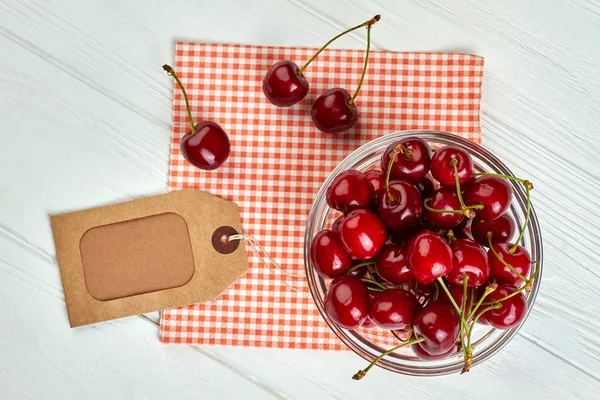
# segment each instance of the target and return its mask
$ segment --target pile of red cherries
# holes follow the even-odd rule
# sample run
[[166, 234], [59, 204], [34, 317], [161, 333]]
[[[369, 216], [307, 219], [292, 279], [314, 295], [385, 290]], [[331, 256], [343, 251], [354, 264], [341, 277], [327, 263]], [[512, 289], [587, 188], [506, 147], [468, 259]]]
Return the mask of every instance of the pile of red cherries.
[[[390, 145], [381, 157], [381, 169], [367, 171], [347, 170], [335, 177], [325, 193], [328, 206], [343, 213], [330, 228], [319, 232], [312, 240], [310, 251], [312, 266], [321, 277], [331, 280], [324, 300], [325, 312], [331, 321], [345, 329], [383, 329], [391, 332], [401, 341], [399, 345], [383, 353], [364, 370], [359, 371], [353, 378], [358, 380], [383, 357], [400, 348], [410, 346], [415, 355], [424, 360], [442, 359], [457, 353], [464, 357], [464, 372], [468, 371], [472, 362], [471, 337], [475, 324], [488, 324], [497, 329], [509, 329], [518, 325], [528, 312], [526, 296], [538, 271], [532, 272], [534, 264], [527, 250], [519, 244], [527, 227], [531, 206], [530, 191], [534, 188], [529, 181], [510, 176], [488, 173], [474, 173], [473, 161], [469, 153], [457, 146], [444, 146], [433, 153], [428, 143], [417, 137], [409, 137]], [[524, 224], [516, 241], [509, 242], [516, 232], [515, 222], [508, 212], [514, 191], [510, 179], [524, 185], [527, 198], [527, 209]]]

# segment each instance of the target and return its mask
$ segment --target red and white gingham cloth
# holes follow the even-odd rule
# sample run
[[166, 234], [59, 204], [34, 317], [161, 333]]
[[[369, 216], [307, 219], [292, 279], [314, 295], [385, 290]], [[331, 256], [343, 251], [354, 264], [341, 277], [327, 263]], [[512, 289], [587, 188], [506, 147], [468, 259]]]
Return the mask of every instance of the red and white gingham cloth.
[[[452, 132], [475, 141], [480, 142], [479, 110], [484, 59], [478, 56], [446, 53], [407, 53], [371, 51], [365, 82], [356, 101], [360, 116], [357, 127], [341, 135], [322, 134], [311, 123], [310, 112], [312, 103], [319, 94], [332, 87], [344, 87], [352, 94], [358, 84], [363, 66], [365, 50], [325, 50], [304, 72], [310, 84], [309, 95], [292, 108], [277, 108], [268, 103], [261, 90], [263, 75], [278, 60], [291, 59], [301, 66], [317, 49], [180, 42], [176, 44], [175, 69], [187, 90], [195, 121], [211, 120], [220, 124], [230, 136], [231, 156], [223, 166], [212, 172], [201, 171], [188, 164], [179, 152], [179, 141], [189, 128], [182, 92], [175, 86], [174, 94], [173, 131], [169, 179], [169, 189], [198, 188], [239, 204], [244, 232], [257, 238], [282, 268], [295, 273], [303, 273], [303, 243], [305, 223], [314, 197], [325, 178], [342, 159], [359, 146], [381, 135], [406, 129], [428, 129]], [[345, 345], [331, 332], [314, 305], [305, 280], [272, 275], [248, 246], [250, 269], [215, 301], [162, 311], [160, 325], [160, 341], [189, 344], [320, 349], [346, 349]], [[284, 285], [280, 277], [298, 288], [297, 292]]]

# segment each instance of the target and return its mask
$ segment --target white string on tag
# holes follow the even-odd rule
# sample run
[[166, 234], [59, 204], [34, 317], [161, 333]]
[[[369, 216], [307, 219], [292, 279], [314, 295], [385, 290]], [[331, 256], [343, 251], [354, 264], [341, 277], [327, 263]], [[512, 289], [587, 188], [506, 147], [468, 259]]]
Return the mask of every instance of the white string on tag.
[[[280, 267], [278, 263], [268, 254], [262, 245], [257, 239], [250, 235], [244, 233], [231, 235], [226, 239], [230, 241], [237, 240], [242, 240], [248, 242], [252, 247], [257, 255], [273, 275], [277, 275], [277, 272], [269, 265], [273, 265], [280, 273], [293, 278], [302, 278], [306, 275], [302, 274], [295, 274], [288, 271]], [[294, 291], [298, 291], [298, 289], [282, 279], [279, 279], [283, 284], [289, 287]]]

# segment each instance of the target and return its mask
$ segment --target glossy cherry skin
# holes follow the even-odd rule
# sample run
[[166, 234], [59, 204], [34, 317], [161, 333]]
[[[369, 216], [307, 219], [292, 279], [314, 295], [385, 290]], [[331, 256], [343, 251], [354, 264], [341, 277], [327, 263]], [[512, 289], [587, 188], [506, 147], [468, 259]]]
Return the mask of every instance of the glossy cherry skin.
[[[430, 201], [426, 204], [431, 208], [438, 210], [461, 210], [461, 206], [455, 189], [451, 187], [442, 187], [434, 191]], [[460, 224], [464, 218], [464, 214], [450, 213], [441, 213], [430, 211], [424, 207], [423, 212], [423, 216], [431, 226], [440, 229], [449, 229], [454, 228]]]
[[325, 312], [332, 321], [341, 327], [348, 329], [355, 329], [361, 326], [367, 318], [369, 310], [369, 292], [365, 283], [358, 278], [353, 276], [343, 275], [333, 280], [328, 289], [324, 300]]
[[[518, 272], [526, 278], [530, 272], [531, 266], [531, 257], [528, 251], [519, 244], [513, 254], [510, 254], [510, 248], [514, 245], [510, 243], [493, 243], [493, 248], [501, 258]], [[490, 248], [488, 251], [488, 259], [491, 270], [491, 277], [499, 283], [511, 284], [516, 286], [522, 283], [522, 279], [520, 278], [507, 268], [493, 253]]]
[[399, 230], [408, 228], [417, 225], [420, 221], [422, 213], [422, 203], [420, 193], [416, 187], [410, 183], [405, 181], [393, 181], [389, 183], [389, 190], [395, 201], [391, 201], [386, 191], [382, 191], [378, 198], [378, 208], [381, 219], [388, 228], [394, 230]]
[[479, 215], [472, 219], [471, 232], [474, 240], [487, 247], [489, 246], [487, 235], [488, 231], [492, 233], [492, 242], [509, 242], [515, 233], [516, 231], [516, 226], [514, 220], [506, 213], [493, 220], [484, 220], [479, 217]]
[[[503, 330], [510, 329], [522, 322], [526, 315], [527, 311], [527, 300], [521, 291], [520, 293], [501, 302], [502, 307], [498, 309], [493, 309], [488, 311], [483, 314], [487, 323], [495, 328]], [[488, 295], [485, 300], [487, 302], [492, 302], [505, 297], [513, 293], [518, 289], [512, 285], [504, 284], [500, 284], [496, 290]]]
[[431, 172], [434, 178], [444, 186], [455, 186], [455, 176], [453, 167], [450, 160], [457, 159], [457, 167], [459, 182], [461, 185], [468, 181], [473, 173], [473, 162], [471, 156], [463, 149], [453, 146], [444, 146], [436, 151], [431, 160]]
[[459, 334], [460, 326], [460, 318], [454, 307], [445, 302], [439, 300], [430, 302], [424, 307], [418, 311], [414, 318], [413, 326], [414, 332], [416, 338], [426, 338], [420, 345], [424, 351], [432, 355], [438, 355], [445, 354], [454, 346]]
[[227, 135], [220, 125], [211, 121], [204, 121], [195, 125], [195, 133], [188, 131], [182, 138], [180, 142], [180, 150], [184, 158], [191, 164], [200, 169], [207, 170], [213, 170], [221, 166], [227, 159], [230, 153], [230, 143]]
[[404, 329], [412, 325], [415, 313], [418, 310], [419, 304], [413, 294], [403, 289], [389, 289], [383, 291], [372, 300], [370, 306], [369, 317], [378, 327], [389, 330]]
[[323, 278], [330, 279], [343, 275], [351, 268], [353, 261], [351, 257], [345, 249], [337, 233], [330, 230], [323, 230], [314, 237], [311, 243], [310, 251], [312, 264], [318, 274]]
[[336, 233], [339, 234], [339, 230], [342, 222], [344, 218], [343, 214], [342, 216], [338, 217], [333, 223], [331, 227], [331, 230]]
[[307, 94], [309, 90], [309, 84], [305, 77], [299, 73], [299, 67], [293, 62], [288, 60], [284, 60], [276, 63], [272, 66], [263, 78], [262, 90], [269, 102], [278, 107], [289, 107], [301, 101]]
[[370, 182], [364, 174], [356, 170], [348, 170], [337, 175], [328, 188], [326, 194], [326, 199], [329, 206], [343, 212], [348, 212], [355, 209], [366, 208], [370, 205], [372, 191]]
[[421, 194], [422, 200], [427, 198], [432, 197], [435, 187], [433, 182], [429, 175], [426, 176], [418, 180], [412, 182], [417, 188]]
[[317, 98], [312, 106], [311, 117], [314, 124], [321, 132], [334, 134], [345, 132], [351, 128], [357, 123], [359, 115], [357, 107], [354, 103], [349, 103], [351, 96], [344, 88], [334, 88], [326, 91]]
[[381, 169], [385, 174], [389, 166], [390, 158], [394, 150], [398, 145], [402, 145], [405, 149], [409, 150], [413, 153], [411, 157], [401, 153], [396, 155], [392, 164], [391, 177], [397, 179], [402, 179], [410, 181], [414, 181], [424, 178], [429, 171], [431, 159], [431, 150], [428, 144], [420, 138], [407, 138], [394, 143], [388, 146], [381, 159]]
[[[357, 268], [352, 271], [347, 273], [347, 275], [349, 275], [354, 276], [359, 278], [363, 278], [367, 277], [367, 278], [371, 277], [368, 275], [368, 269], [366, 266], [362, 266], [364, 267]], [[355, 264], [358, 264], [360, 262], [355, 262]]]
[[375, 212], [378, 212], [377, 207], [377, 199], [379, 195], [385, 188], [385, 177], [384, 173], [380, 170], [371, 170], [364, 173], [365, 176], [371, 185], [371, 190], [372, 196], [370, 205], [369, 209]]
[[354, 210], [347, 214], [340, 227], [340, 236], [345, 248], [352, 257], [357, 260], [367, 260], [376, 256], [384, 245], [387, 239], [387, 230], [377, 215], [370, 211], [361, 209], [359, 210]]
[[386, 281], [392, 284], [397, 285], [408, 283], [413, 280], [412, 274], [409, 268], [408, 262], [407, 245], [389, 244], [384, 246], [377, 256], [375, 262], [375, 269], [378, 275]]
[[480, 286], [484, 284], [488, 281], [490, 274], [490, 268], [486, 252], [481, 245], [474, 241], [466, 239], [458, 239], [452, 243], [451, 247], [453, 255], [453, 266], [451, 271], [446, 277], [447, 282], [457, 285], [463, 285], [463, 277], [468, 276], [467, 286], [472, 287]]
[[421, 283], [428, 284], [440, 277], [447, 275], [452, 270], [452, 252], [450, 247], [441, 236], [431, 231], [426, 230], [417, 234], [409, 243], [408, 248], [409, 265], [415, 280]]
[[512, 186], [507, 179], [490, 176], [479, 176], [471, 183], [464, 196], [465, 204], [469, 205], [480, 204], [485, 208], [476, 211], [478, 217], [484, 220], [492, 220], [499, 217], [507, 211], [511, 203], [513, 191]]
[[439, 360], [447, 358], [456, 352], [456, 348], [452, 347], [445, 353], [437, 355], [433, 355], [429, 353], [420, 346], [420, 342], [415, 344], [411, 345], [411, 349], [416, 356], [420, 359], [430, 361], [435, 360]]
[[[462, 310], [463, 296], [464, 291], [461, 283], [461, 286], [456, 285], [452, 285], [448, 287], [448, 289], [452, 297], [460, 309]], [[467, 291], [466, 303], [466, 307], [468, 310], [471, 305], [475, 306], [480, 297], [479, 291], [477, 290], [474, 291], [474, 296], [471, 295], [472, 291], [470, 287]], [[446, 302], [451, 305], [453, 305], [449, 298], [445, 291], [440, 290], [440, 300]]]

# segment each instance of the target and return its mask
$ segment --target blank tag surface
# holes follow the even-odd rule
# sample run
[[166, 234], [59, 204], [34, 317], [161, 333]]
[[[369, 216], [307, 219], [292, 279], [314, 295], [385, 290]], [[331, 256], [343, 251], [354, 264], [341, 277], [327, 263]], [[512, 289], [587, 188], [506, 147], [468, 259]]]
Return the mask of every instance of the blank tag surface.
[[188, 189], [182, 191], [86, 210], [52, 216], [51, 221], [71, 327], [147, 312], [213, 300], [248, 269], [244, 245], [229, 249], [225, 253], [214, 247], [214, 238], [221, 232], [242, 232], [238, 208], [236, 204], [200, 191]]

